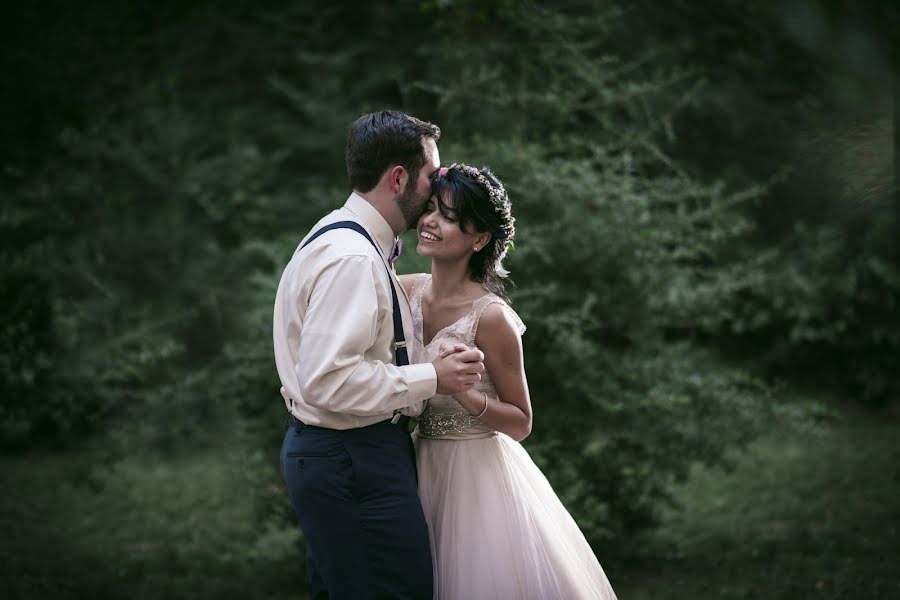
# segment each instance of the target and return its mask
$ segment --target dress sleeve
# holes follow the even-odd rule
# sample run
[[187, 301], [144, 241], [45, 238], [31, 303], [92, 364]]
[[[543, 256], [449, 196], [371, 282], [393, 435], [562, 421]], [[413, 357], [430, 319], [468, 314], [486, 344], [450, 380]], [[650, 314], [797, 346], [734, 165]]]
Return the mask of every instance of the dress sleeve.
[[423, 293], [424, 287], [426, 283], [429, 279], [430, 275], [426, 273], [422, 273], [417, 276], [413, 281], [411, 288], [410, 298], [411, 302], [413, 298], [417, 298]]
[[499, 297], [493, 295], [489, 295], [483, 299], [477, 300], [473, 312], [473, 321], [467, 337], [467, 343], [470, 345], [474, 344], [478, 326], [482, 315], [485, 309], [492, 304], [500, 304], [505, 312], [511, 317], [517, 332], [520, 336], [525, 332], [526, 328], [525, 324], [514, 310], [503, 300]]

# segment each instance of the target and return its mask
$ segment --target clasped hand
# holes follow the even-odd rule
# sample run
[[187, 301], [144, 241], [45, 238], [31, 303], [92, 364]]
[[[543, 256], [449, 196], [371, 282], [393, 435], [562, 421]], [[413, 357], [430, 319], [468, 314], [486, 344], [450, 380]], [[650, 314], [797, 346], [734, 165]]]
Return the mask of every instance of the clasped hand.
[[476, 348], [471, 348], [464, 344], [458, 343], [450, 345], [441, 344], [439, 354], [432, 362], [437, 374], [437, 393], [443, 395], [452, 395], [464, 392], [472, 388], [481, 378], [481, 374], [484, 370], [484, 354]]

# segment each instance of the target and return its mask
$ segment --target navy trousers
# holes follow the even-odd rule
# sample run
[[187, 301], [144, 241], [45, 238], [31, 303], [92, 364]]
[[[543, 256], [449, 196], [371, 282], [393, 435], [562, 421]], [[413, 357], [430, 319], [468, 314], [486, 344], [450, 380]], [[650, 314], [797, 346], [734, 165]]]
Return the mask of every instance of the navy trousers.
[[307, 542], [307, 573], [310, 583], [311, 598], [332, 600], [401, 599], [431, 600], [433, 593], [433, 577], [429, 535], [418, 494], [414, 450], [410, 436], [405, 430], [386, 421], [363, 428], [341, 431], [308, 426], [295, 421], [287, 430], [281, 451], [281, 470], [301, 529]]

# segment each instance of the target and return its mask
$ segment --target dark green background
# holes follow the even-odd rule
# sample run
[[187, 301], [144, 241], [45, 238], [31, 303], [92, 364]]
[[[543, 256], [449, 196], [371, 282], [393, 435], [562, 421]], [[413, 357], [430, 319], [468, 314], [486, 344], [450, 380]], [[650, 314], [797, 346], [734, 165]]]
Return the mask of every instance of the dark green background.
[[[578, 521], [622, 598], [883, 598], [900, 596], [898, 561], [898, 352], [900, 345], [900, 196], [898, 192], [898, 9], [890, 1], [633, 2], [176, 2], [30, 3], [4, 9], [0, 109], [0, 306], [0, 483], [0, 595], [13, 598], [286, 598], [304, 595], [303, 549], [276, 467], [285, 418], [271, 353], [271, 309], [278, 278], [295, 245], [320, 215], [343, 202], [349, 192], [342, 160], [346, 126], [362, 112], [395, 107], [442, 126], [441, 160], [490, 165], [509, 188], [518, 222], [516, 247], [509, 257], [514, 305], [529, 327], [524, 340], [536, 425], [525, 445]], [[408, 250], [401, 271], [424, 271], [428, 264]]]

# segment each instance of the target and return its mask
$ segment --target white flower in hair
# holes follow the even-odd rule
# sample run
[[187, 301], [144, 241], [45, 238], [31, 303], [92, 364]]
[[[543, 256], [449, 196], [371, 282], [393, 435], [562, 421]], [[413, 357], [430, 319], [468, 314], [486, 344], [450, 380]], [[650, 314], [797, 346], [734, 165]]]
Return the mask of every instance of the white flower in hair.
[[512, 215], [510, 199], [506, 191], [500, 183], [493, 185], [487, 177], [477, 168], [464, 164], [454, 163], [446, 170], [442, 169], [439, 175], [445, 175], [447, 171], [456, 169], [475, 180], [486, 192], [497, 213], [501, 219], [503, 229], [506, 236], [503, 248], [497, 262], [497, 272], [502, 277], [508, 276], [508, 272], [504, 269], [500, 263], [512, 246], [515, 233], [515, 219]]

